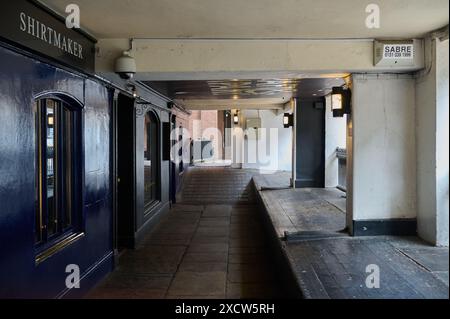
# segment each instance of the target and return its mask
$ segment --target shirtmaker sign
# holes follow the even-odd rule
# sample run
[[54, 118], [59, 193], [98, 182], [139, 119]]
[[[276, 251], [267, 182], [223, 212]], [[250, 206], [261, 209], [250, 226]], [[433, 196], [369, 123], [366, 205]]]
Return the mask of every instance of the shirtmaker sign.
[[17, 0], [6, 2], [1, 4], [0, 17], [0, 36], [8, 41], [21, 46], [25, 49], [35, 52], [44, 56], [52, 58], [62, 63], [88, 73], [93, 73], [95, 64], [95, 40], [77, 30], [67, 28], [64, 19], [52, 14], [40, 5], [33, 1], [27, 0]]
[[384, 45], [383, 54], [383, 58], [386, 59], [412, 59], [414, 54], [414, 45], [412, 44], [386, 44]]

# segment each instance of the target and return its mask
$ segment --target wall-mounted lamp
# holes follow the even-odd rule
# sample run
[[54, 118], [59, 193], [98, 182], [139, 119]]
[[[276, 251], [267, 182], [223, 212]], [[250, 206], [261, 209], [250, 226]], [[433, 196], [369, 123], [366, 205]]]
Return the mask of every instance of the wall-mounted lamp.
[[345, 113], [346, 114], [350, 114], [351, 112], [351, 93], [350, 89], [345, 89], [342, 87], [333, 87], [332, 91], [331, 102], [331, 108], [333, 113], [333, 117], [343, 117]]
[[238, 112], [237, 110], [233, 117], [233, 121], [234, 125], [238, 125], [239, 123], [239, 117]]
[[130, 90], [133, 97], [133, 98], [137, 98], [138, 97], [138, 93], [135, 85], [131, 84], [128, 84], [127, 87], [128, 90]]
[[288, 128], [293, 126], [294, 124], [294, 119], [293, 114], [288, 113], [284, 113], [283, 120], [283, 122], [284, 128]]

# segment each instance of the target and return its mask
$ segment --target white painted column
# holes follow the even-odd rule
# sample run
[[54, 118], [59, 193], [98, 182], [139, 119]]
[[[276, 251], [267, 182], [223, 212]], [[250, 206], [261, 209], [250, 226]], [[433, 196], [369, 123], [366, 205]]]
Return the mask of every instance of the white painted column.
[[449, 41], [437, 41], [437, 112], [437, 135], [436, 139], [437, 151], [437, 158], [436, 162], [437, 174], [437, 210], [436, 221], [437, 229], [436, 244], [442, 246], [449, 246]]
[[416, 81], [417, 111], [417, 193], [418, 215], [418, 233], [424, 239], [435, 245], [448, 246], [449, 184], [449, 125], [448, 74], [448, 40], [442, 42], [437, 39], [427, 39], [426, 46], [427, 67], [418, 77]]

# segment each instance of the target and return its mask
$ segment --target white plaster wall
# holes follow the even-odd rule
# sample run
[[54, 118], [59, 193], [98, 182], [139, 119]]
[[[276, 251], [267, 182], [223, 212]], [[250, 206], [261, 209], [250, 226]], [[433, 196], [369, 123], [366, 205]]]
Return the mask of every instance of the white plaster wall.
[[[242, 168], [257, 169], [265, 171], [292, 171], [292, 128], [286, 129], [283, 126], [283, 112], [274, 110], [242, 110], [240, 113], [240, 125], [245, 132], [246, 118], [261, 118], [261, 125], [263, 129], [266, 129], [268, 140], [270, 129], [275, 129], [278, 133], [278, 138], [275, 140], [276, 144], [276, 149], [272, 149], [268, 146], [266, 149], [267, 158], [262, 158], [254, 152], [256, 140], [254, 140], [247, 138], [244, 142], [244, 158]], [[255, 159], [256, 159], [256, 164], [249, 160], [249, 157]], [[267, 164], [267, 160], [270, 160], [270, 164]]]
[[338, 184], [338, 160], [336, 156], [336, 148], [346, 148], [346, 131], [347, 121], [346, 116], [339, 118], [334, 118], [331, 109], [331, 95], [326, 96], [325, 134], [325, 187], [336, 187]]
[[415, 134], [415, 81], [411, 76], [353, 75], [353, 205], [353, 220], [387, 219], [400, 218], [416, 218], [416, 185]]
[[436, 70], [437, 88], [437, 120], [436, 139], [437, 143], [436, 152], [436, 185], [437, 228], [436, 245], [448, 246], [449, 242], [449, 40], [443, 42], [437, 41], [437, 46], [436, 50], [437, 56]]
[[435, 176], [436, 166], [436, 73], [435, 48], [428, 38], [426, 44], [426, 53], [428, 62], [428, 66], [419, 76], [416, 81], [416, 116], [417, 162], [417, 204], [418, 214], [417, 218], [419, 235], [424, 239], [432, 243], [436, 243], [436, 180]]

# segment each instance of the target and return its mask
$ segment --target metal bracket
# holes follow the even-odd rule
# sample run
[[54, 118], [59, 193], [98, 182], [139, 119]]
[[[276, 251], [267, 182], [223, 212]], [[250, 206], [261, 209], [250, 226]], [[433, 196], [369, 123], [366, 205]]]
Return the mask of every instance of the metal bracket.
[[153, 106], [152, 104], [147, 103], [137, 102], [135, 106], [136, 113], [136, 117], [140, 117], [145, 115]]
[[338, 159], [347, 159], [347, 150], [342, 148], [337, 148], [336, 151], [336, 155]]

